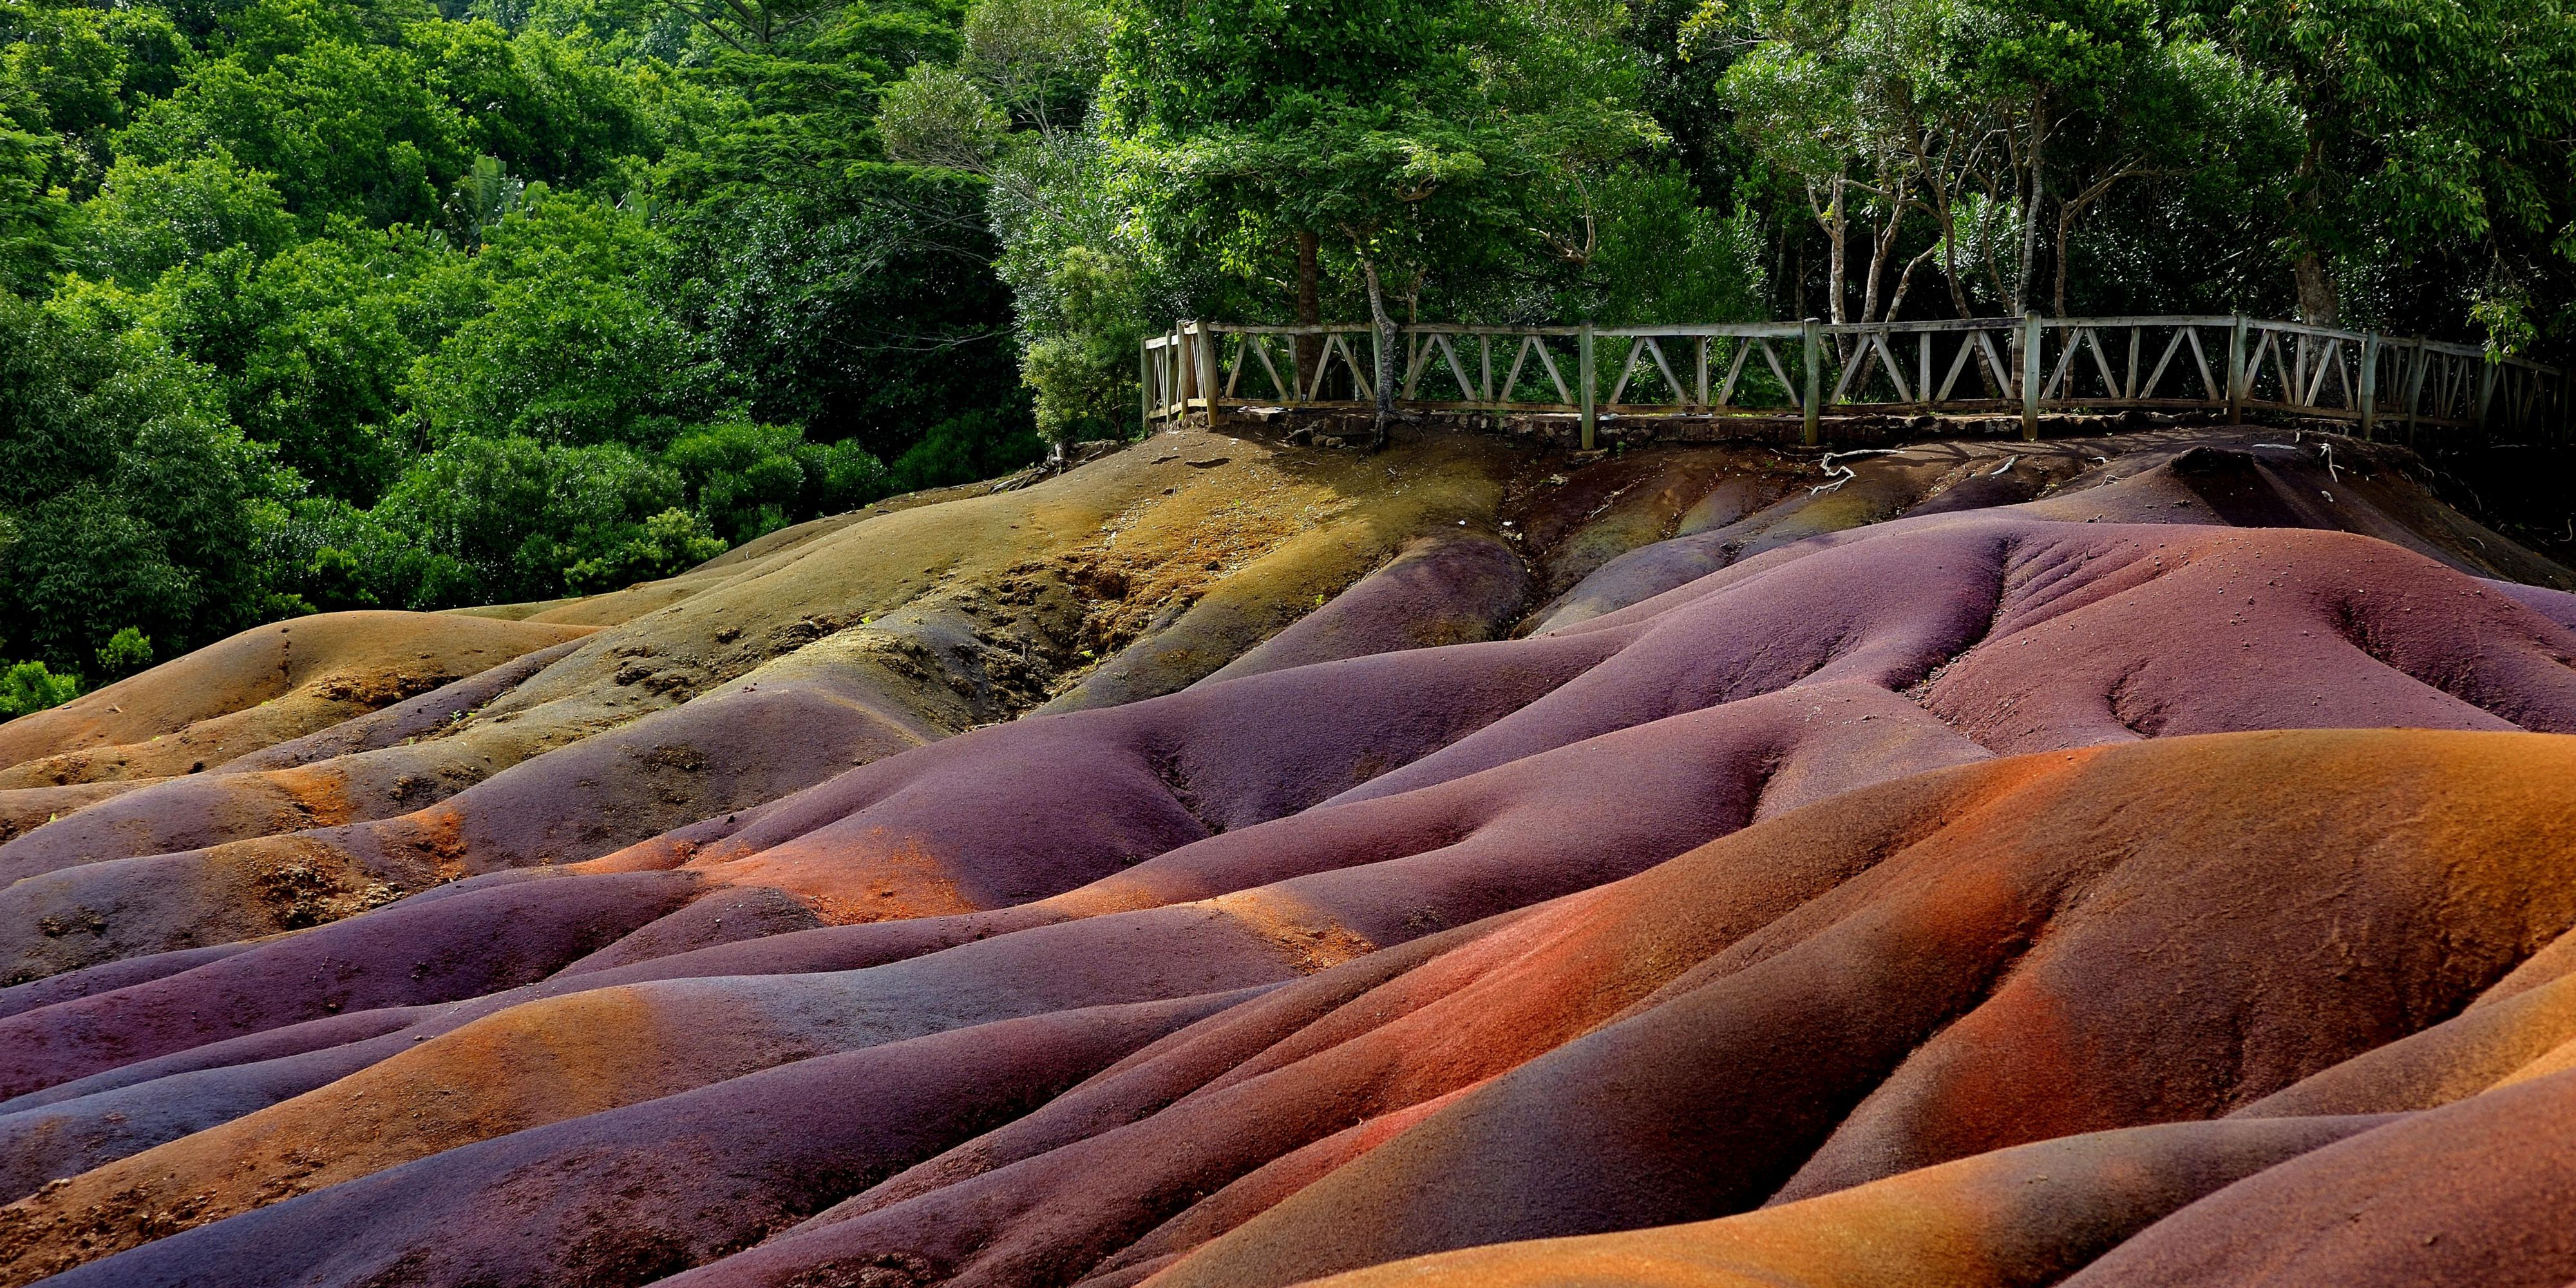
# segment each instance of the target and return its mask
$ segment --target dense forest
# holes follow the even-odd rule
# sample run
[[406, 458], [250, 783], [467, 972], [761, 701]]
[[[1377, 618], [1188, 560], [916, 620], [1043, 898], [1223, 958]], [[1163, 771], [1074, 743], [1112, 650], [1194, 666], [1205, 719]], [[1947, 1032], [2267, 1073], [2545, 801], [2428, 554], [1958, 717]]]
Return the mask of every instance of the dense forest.
[[1133, 432], [1137, 339], [1177, 317], [1625, 321], [2235, 309], [2466, 338], [2556, 361], [2576, 338], [2576, 15], [2559, 0], [1175, 0], [112, 0], [0, 0], [0, 656], [24, 660], [0, 687], [0, 708], [25, 709], [265, 619], [356, 606], [431, 608], [592, 592], [671, 572], [779, 526], [904, 490], [993, 475], [1036, 459], [1049, 441]]

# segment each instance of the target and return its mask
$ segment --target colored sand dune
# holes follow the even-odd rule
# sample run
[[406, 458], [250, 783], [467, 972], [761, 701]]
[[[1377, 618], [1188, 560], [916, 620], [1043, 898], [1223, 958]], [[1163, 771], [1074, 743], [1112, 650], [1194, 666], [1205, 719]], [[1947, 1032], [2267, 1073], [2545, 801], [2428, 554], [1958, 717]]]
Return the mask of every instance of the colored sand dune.
[[681, 577], [588, 600], [459, 614], [338, 614], [262, 629], [0, 730], [0, 962], [0, 1283], [1006, 1285], [2562, 1283], [2576, 1276], [2576, 611], [2569, 573], [2442, 505], [2395, 450], [2209, 429], [2051, 443], [1938, 443], [1834, 463], [1724, 447], [1550, 459], [1498, 439], [1423, 437], [1376, 457], [1170, 433], [1030, 486], [919, 497], [773, 535]]

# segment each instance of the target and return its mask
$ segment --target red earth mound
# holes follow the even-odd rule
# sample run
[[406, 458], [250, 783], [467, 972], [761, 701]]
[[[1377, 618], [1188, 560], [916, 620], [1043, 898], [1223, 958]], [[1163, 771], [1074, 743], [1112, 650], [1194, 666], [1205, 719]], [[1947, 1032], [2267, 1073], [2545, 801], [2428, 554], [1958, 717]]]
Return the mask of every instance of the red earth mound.
[[[0, 946], [27, 980], [0, 994], [1, 1280], [118, 1283], [1286, 1284], [1353, 1271], [1365, 1282], [2149, 1282], [2320, 1281], [2387, 1263], [2435, 1283], [2576, 1277], [2545, 1225], [2559, 1069], [2576, 1061], [2576, 789], [2576, 595], [2488, 578], [2564, 574], [2432, 503], [2388, 452], [2230, 432], [2060, 444], [1938, 445], [1829, 463], [1654, 452], [1578, 468], [1474, 442], [1423, 442], [1392, 467], [1201, 435], [1152, 443], [1025, 489], [897, 506], [783, 535], [623, 601], [432, 619], [535, 634], [507, 660], [231, 755], [221, 771], [134, 787], [0, 843]], [[2336, 1225], [2382, 1189], [2407, 1194], [2382, 1220]]]

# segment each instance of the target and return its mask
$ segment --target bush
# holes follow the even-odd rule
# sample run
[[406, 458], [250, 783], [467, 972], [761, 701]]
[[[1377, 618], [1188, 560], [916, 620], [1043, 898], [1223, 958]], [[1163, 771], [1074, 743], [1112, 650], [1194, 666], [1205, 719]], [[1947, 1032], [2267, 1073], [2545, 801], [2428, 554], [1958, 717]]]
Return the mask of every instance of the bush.
[[639, 536], [646, 520], [683, 503], [681, 481], [661, 463], [623, 446], [561, 447], [512, 436], [504, 439], [466, 438], [451, 442], [410, 469], [368, 517], [408, 540], [427, 557], [414, 565], [415, 580], [399, 597], [414, 607], [557, 597], [565, 593], [567, 569], [601, 558], [603, 569], [621, 565], [623, 547]]
[[667, 445], [679, 424], [719, 409], [710, 395], [720, 392], [723, 375], [668, 307], [665, 275], [669, 245], [638, 216], [600, 202], [529, 189], [526, 209], [490, 226], [474, 272], [489, 285], [488, 310], [466, 322], [416, 365], [406, 393], [439, 442], [465, 435], [492, 438], [522, 436], [565, 447], [621, 443], [652, 451]]
[[241, 168], [219, 145], [197, 155], [155, 165], [121, 157], [108, 172], [100, 195], [79, 207], [75, 261], [85, 272], [135, 287], [148, 286], [166, 270], [228, 248], [243, 247], [254, 261], [269, 258], [293, 243], [297, 230], [268, 174]]
[[102, 673], [113, 679], [138, 673], [151, 665], [154, 656], [150, 638], [135, 627], [127, 626], [120, 629], [96, 655]]
[[218, 393], [203, 372], [126, 332], [112, 287], [85, 293], [65, 291], [43, 306], [0, 293], [0, 511], [11, 537], [0, 582], [0, 635], [14, 652], [58, 666], [83, 665], [119, 627], [133, 626], [182, 651], [249, 625], [263, 609], [259, 548], [265, 531], [283, 516], [278, 494], [301, 481], [274, 468], [272, 457], [223, 420]]
[[603, 555], [580, 561], [565, 570], [566, 587], [579, 595], [620, 589], [635, 583], [670, 576], [720, 555], [729, 545], [711, 532], [702, 517], [674, 507], [646, 519], [639, 534]]
[[903, 492], [991, 478], [1034, 462], [1044, 456], [1045, 444], [1031, 427], [1012, 430], [1001, 416], [981, 409], [940, 422], [893, 463], [889, 475], [893, 490]]
[[53, 673], [41, 661], [25, 661], [10, 666], [0, 676], [0, 719], [7, 719], [60, 705], [79, 696], [82, 690], [82, 678], [76, 673]]
[[737, 544], [803, 519], [853, 509], [889, 492], [891, 485], [887, 467], [856, 442], [817, 444], [806, 442], [797, 427], [732, 421], [685, 433], [663, 456], [679, 476], [716, 533]]

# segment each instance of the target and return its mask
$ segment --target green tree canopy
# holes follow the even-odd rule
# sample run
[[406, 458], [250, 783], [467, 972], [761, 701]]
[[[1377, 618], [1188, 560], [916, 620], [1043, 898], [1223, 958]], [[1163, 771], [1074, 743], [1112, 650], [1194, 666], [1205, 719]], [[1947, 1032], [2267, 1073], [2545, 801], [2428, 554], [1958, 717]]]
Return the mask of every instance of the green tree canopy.
[[81, 659], [129, 624], [160, 637], [202, 640], [260, 619], [268, 610], [255, 575], [255, 545], [283, 518], [279, 503], [293, 483], [274, 468], [271, 456], [224, 420], [215, 382], [124, 325], [127, 301], [108, 291], [91, 291], [43, 305], [0, 295], [0, 525], [11, 575], [0, 579], [0, 651], [55, 660]]
[[2332, 322], [2342, 310], [2334, 272], [2337, 263], [2406, 262], [2468, 247], [2470, 262], [2486, 259], [2478, 300], [2498, 328], [2528, 339], [2537, 309], [2565, 325], [2576, 318], [2576, 303], [2540, 303], [2534, 285], [2576, 261], [2576, 170], [2570, 167], [2571, 140], [2576, 140], [2576, 13], [2556, 0], [2243, 0], [2211, 16], [2252, 61], [2289, 86], [2304, 143], [2288, 174], [2289, 214], [2282, 247], [2296, 267], [2300, 310], [2311, 320]]
[[[1169, 195], [1156, 203], [1162, 237], [1177, 246], [1214, 244], [1247, 233], [1330, 240], [1356, 263], [1379, 339], [1375, 375], [1381, 439], [1389, 412], [1397, 340], [1390, 296], [1417, 312], [1432, 277], [1507, 273], [1507, 265], [1534, 258], [1586, 263], [1598, 247], [1597, 185], [1626, 158], [1665, 141], [1661, 131], [1635, 107], [1636, 80], [1613, 40], [1617, 10], [1458, 0], [1425, 3], [1361, 0], [1289, 5], [1270, 0], [1218, 3], [1141, 0], [1123, 15], [1103, 90], [1111, 129], [1130, 164], [1166, 180]], [[1300, 274], [1314, 272], [1312, 252], [1301, 255]]]

